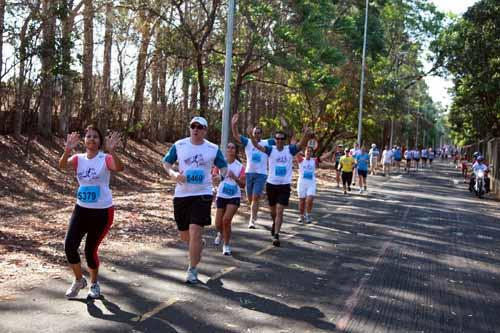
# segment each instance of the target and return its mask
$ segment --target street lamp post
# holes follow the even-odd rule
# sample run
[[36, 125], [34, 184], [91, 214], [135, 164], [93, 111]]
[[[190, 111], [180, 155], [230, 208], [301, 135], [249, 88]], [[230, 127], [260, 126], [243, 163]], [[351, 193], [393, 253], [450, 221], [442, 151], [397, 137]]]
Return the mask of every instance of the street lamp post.
[[359, 102], [358, 125], [358, 131], [357, 142], [361, 147], [362, 133], [362, 120], [363, 98], [364, 90], [365, 68], [366, 49], [367, 35], [368, 12], [369, 1], [366, 0], [365, 7], [364, 35], [363, 40], [362, 59], [361, 78], [360, 89]]
[[227, 23], [226, 42], [225, 70], [224, 83], [224, 107], [222, 117], [221, 142], [221, 149], [225, 154], [228, 141], [229, 133], [230, 104], [231, 102], [231, 85], [230, 87], [231, 79], [232, 56], [233, 36], [234, 22], [235, 0], [229, 0], [228, 7]]

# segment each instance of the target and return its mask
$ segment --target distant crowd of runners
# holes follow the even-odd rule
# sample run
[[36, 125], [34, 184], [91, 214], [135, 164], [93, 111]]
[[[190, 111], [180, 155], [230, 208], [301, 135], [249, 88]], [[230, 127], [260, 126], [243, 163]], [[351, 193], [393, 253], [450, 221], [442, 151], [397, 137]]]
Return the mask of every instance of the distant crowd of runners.
[[[299, 201], [299, 223], [311, 223], [314, 198], [316, 193], [318, 165], [323, 161], [334, 163], [337, 188], [342, 184], [342, 190], [345, 196], [358, 182], [358, 190], [360, 194], [368, 190], [368, 174], [376, 175], [381, 171], [383, 176], [387, 176], [403, 167], [406, 172], [431, 167], [436, 154], [432, 148], [404, 150], [397, 146], [390, 149], [386, 146], [382, 153], [374, 143], [369, 150], [356, 144], [352, 148], [337, 144], [332, 150], [314, 157], [317, 146], [312, 130], [305, 128], [300, 141], [291, 144], [286, 132], [277, 131], [272, 138], [264, 139], [263, 129], [258, 126], [249, 129], [245, 136], [238, 132], [239, 115], [235, 114], [231, 121], [233, 141], [228, 144], [225, 153], [215, 144], [206, 140], [209, 125], [204, 117], [193, 117], [189, 125], [190, 135], [175, 142], [164, 156], [162, 163], [166, 172], [176, 183], [173, 202], [175, 219], [181, 240], [187, 243], [188, 257], [186, 283], [198, 283], [198, 269], [205, 243], [203, 237], [204, 227], [212, 224], [212, 205], [216, 205], [215, 224], [217, 231], [214, 243], [222, 248], [222, 255], [232, 255], [231, 228], [232, 220], [240, 205], [244, 187], [249, 206], [250, 214], [247, 227], [254, 230], [259, 223], [260, 202], [266, 194], [272, 222], [270, 227], [271, 241], [274, 246], [280, 247], [280, 234], [284, 224], [284, 211], [288, 207], [291, 194], [294, 163], [298, 166], [298, 180], [295, 188]], [[79, 186], [76, 192], [76, 202], [70, 221], [65, 240], [66, 256], [74, 275], [74, 281], [65, 293], [68, 298], [76, 297], [81, 289], [87, 287], [87, 280], [83, 275], [78, 248], [86, 234], [85, 255], [90, 275], [89, 298], [99, 298], [101, 294], [98, 279], [99, 258], [98, 247], [113, 223], [114, 209], [109, 184], [111, 172], [121, 172], [125, 167], [115, 151], [121, 140], [116, 132], [105, 139], [97, 127], [90, 126], [85, 129], [84, 141], [85, 153], [71, 154], [80, 142], [80, 134], [74, 133], [68, 134], [64, 152], [59, 161], [60, 169], [74, 170]], [[245, 166], [239, 159], [239, 145], [243, 149], [246, 160]], [[440, 151], [437, 155], [448, 154]]]

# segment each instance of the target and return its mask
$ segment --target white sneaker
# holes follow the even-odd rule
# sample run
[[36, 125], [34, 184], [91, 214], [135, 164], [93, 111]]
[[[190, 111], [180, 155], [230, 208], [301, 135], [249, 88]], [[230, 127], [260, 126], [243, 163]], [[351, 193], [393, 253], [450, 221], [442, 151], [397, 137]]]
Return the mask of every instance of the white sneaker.
[[229, 256], [232, 255], [232, 250], [230, 245], [228, 245], [224, 244], [223, 247], [222, 251], [223, 255]]
[[83, 277], [79, 280], [74, 279], [73, 283], [71, 285], [67, 290], [65, 294], [66, 297], [69, 298], [73, 298], [77, 296], [80, 290], [86, 287], [87, 286], [87, 282], [85, 278], [86, 277]]
[[216, 246], [220, 245], [222, 236], [221, 232], [218, 232], [216, 238], [214, 240], [214, 245], [218, 245]]
[[88, 295], [89, 298], [96, 299], [100, 298], [101, 294], [100, 291], [100, 287], [98, 283], [97, 282], [90, 284]]
[[250, 229], [255, 229], [255, 221], [251, 220], [249, 220], [248, 227]]
[[186, 283], [193, 284], [195, 284], [199, 282], [198, 277], [197, 279], [198, 271], [196, 268], [191, 268], [190, 266], [187, 271]]
[[302, 215], [298, 217], [300, 218], [297, 219], [297, 222], [302, 223], [304, 220]]
[[362, 194], [363, 193], [363, 189], [359, 189], [359, 194]]

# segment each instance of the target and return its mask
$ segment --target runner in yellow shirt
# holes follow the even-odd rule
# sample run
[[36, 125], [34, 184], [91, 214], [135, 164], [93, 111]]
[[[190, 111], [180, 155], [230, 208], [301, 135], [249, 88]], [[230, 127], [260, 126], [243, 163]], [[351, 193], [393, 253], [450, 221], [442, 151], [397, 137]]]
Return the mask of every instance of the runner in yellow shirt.
[[342, 184], [343, 183], [344, 194], [347, 194], [347, 190], [351, 192], [351, 186], [353, 175], [353, 170], [355, 166], [355, 162], [354, 158], [350, 155], [349, 150], [347, 147], [345, 150], [345, 155], [340, 158], [338, 169], [341, 171]]

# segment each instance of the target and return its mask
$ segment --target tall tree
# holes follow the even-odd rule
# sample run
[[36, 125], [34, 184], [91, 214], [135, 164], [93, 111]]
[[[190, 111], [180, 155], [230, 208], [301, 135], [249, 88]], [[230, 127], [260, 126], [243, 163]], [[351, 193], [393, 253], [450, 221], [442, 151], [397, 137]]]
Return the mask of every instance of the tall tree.
[[98, 125], [100, 129], [106, 129], [109, 122], [109, 114], [111, 111], [109, 108], [110, 104], [111, 78], [112, 49], [113, 27], [113, 5], [112, 1], [108, 1], [105, 6], [105, 26], [104, 45], [103, 66], [102, 83], [103, 87], [101, 97], [100, 110], [98, 116]]
[[442, 66], [453, 75], [454, 87], [453, 86], [454, 97], [449, 118], [452, 128], [452, 133], [457, 141], [463, 144], [494, 136], [500, 136], [500, 61], [498, 57], [500, 53], [500, 2], [493, 0], [481, 0], [469, 8], [466, 13], [447, 29], [443, 33], [439, 41], [433, 45], [438, 53], [436, 61], [438, 65]]
[[[189, 41], [192, 47], [194, 60], [194, 65], [196, 69], [198, 84], [200, 115], [205, 116], [208, 111], [209, 103], [209, 92], [207, 83], [205, 63], [207, 57], [211, 54], [211, 49], [207, 48], [215, 23], [221, 2], [220, 0], [209, 0], [211, 1], [199, 0], [193, 1], [190, 6], [197, 5], [197, 8], [188, 7], [188, 2], [176, 0], [172, 0], [173, 4], [176, 9], [180, 22], [179, 28]], [[196, 13], [199, 17], [193, 17]]]
[[141, 11], [139, 15], [139, 22], [141, 35], [141, 39], [137, 61], [136, 74], [136, 79], [134, 92], [132, 125], [133, 125], [137, 136], [140, 137], [141, 133], [144, 102], [144, 91], [147, 77], [148, 57], [148, 49], [150, 45], [151, 38], [156, 28], [159, 21], [158, 20], [152, 21], [145, 11]]
[[60, 108], [59, 123], [59, 132], [63, 137], [69, 132], [69, 122], [74, 106], [74, 82], [76, 74], [71, 68], [73, 61], [71, 53], [74, 46], [74, 32], [75, 18], [83, 5], [83, 1], [80, 1], [77, 6], [73, 8], [74, 4], [74, 0], [61, 0], [60, 4], [59, 15], [61, 23], [61, 37], [60, 46], [59, 73], [61, 74], [62, 80]]
[[40, 107], [38, 117], [38, 132], [45, 137], [49, 137], [52, 133], [52, 114], [55, 80], [54, 74], [55, 60], [55, 41], [56, 19], [55, 12], [56, 4], [54, 0], [42, 0], [42, 13], [43, 17], [42, 26], [42, 33], [43, 39], [41, 47], [41, 68], [40, 99]]
[[[0, 0], [0, 88], [1, 86], [1, 80], [3, 72], [3, 40], [4, 28], [5, 8], [5, 0]], [[2, 98], [2, 89], [0, 89], [0, 101]]]
[[85, 124], [91, 120], [94, 107], [93, 88], [93, 66], [94, 44], [94, 13], [93, 0], [84, 0], [83, 20], [84, 24], [84, 40], [83, 44], [82, 67], [82, 96], [81, 117], [81, 121]]

